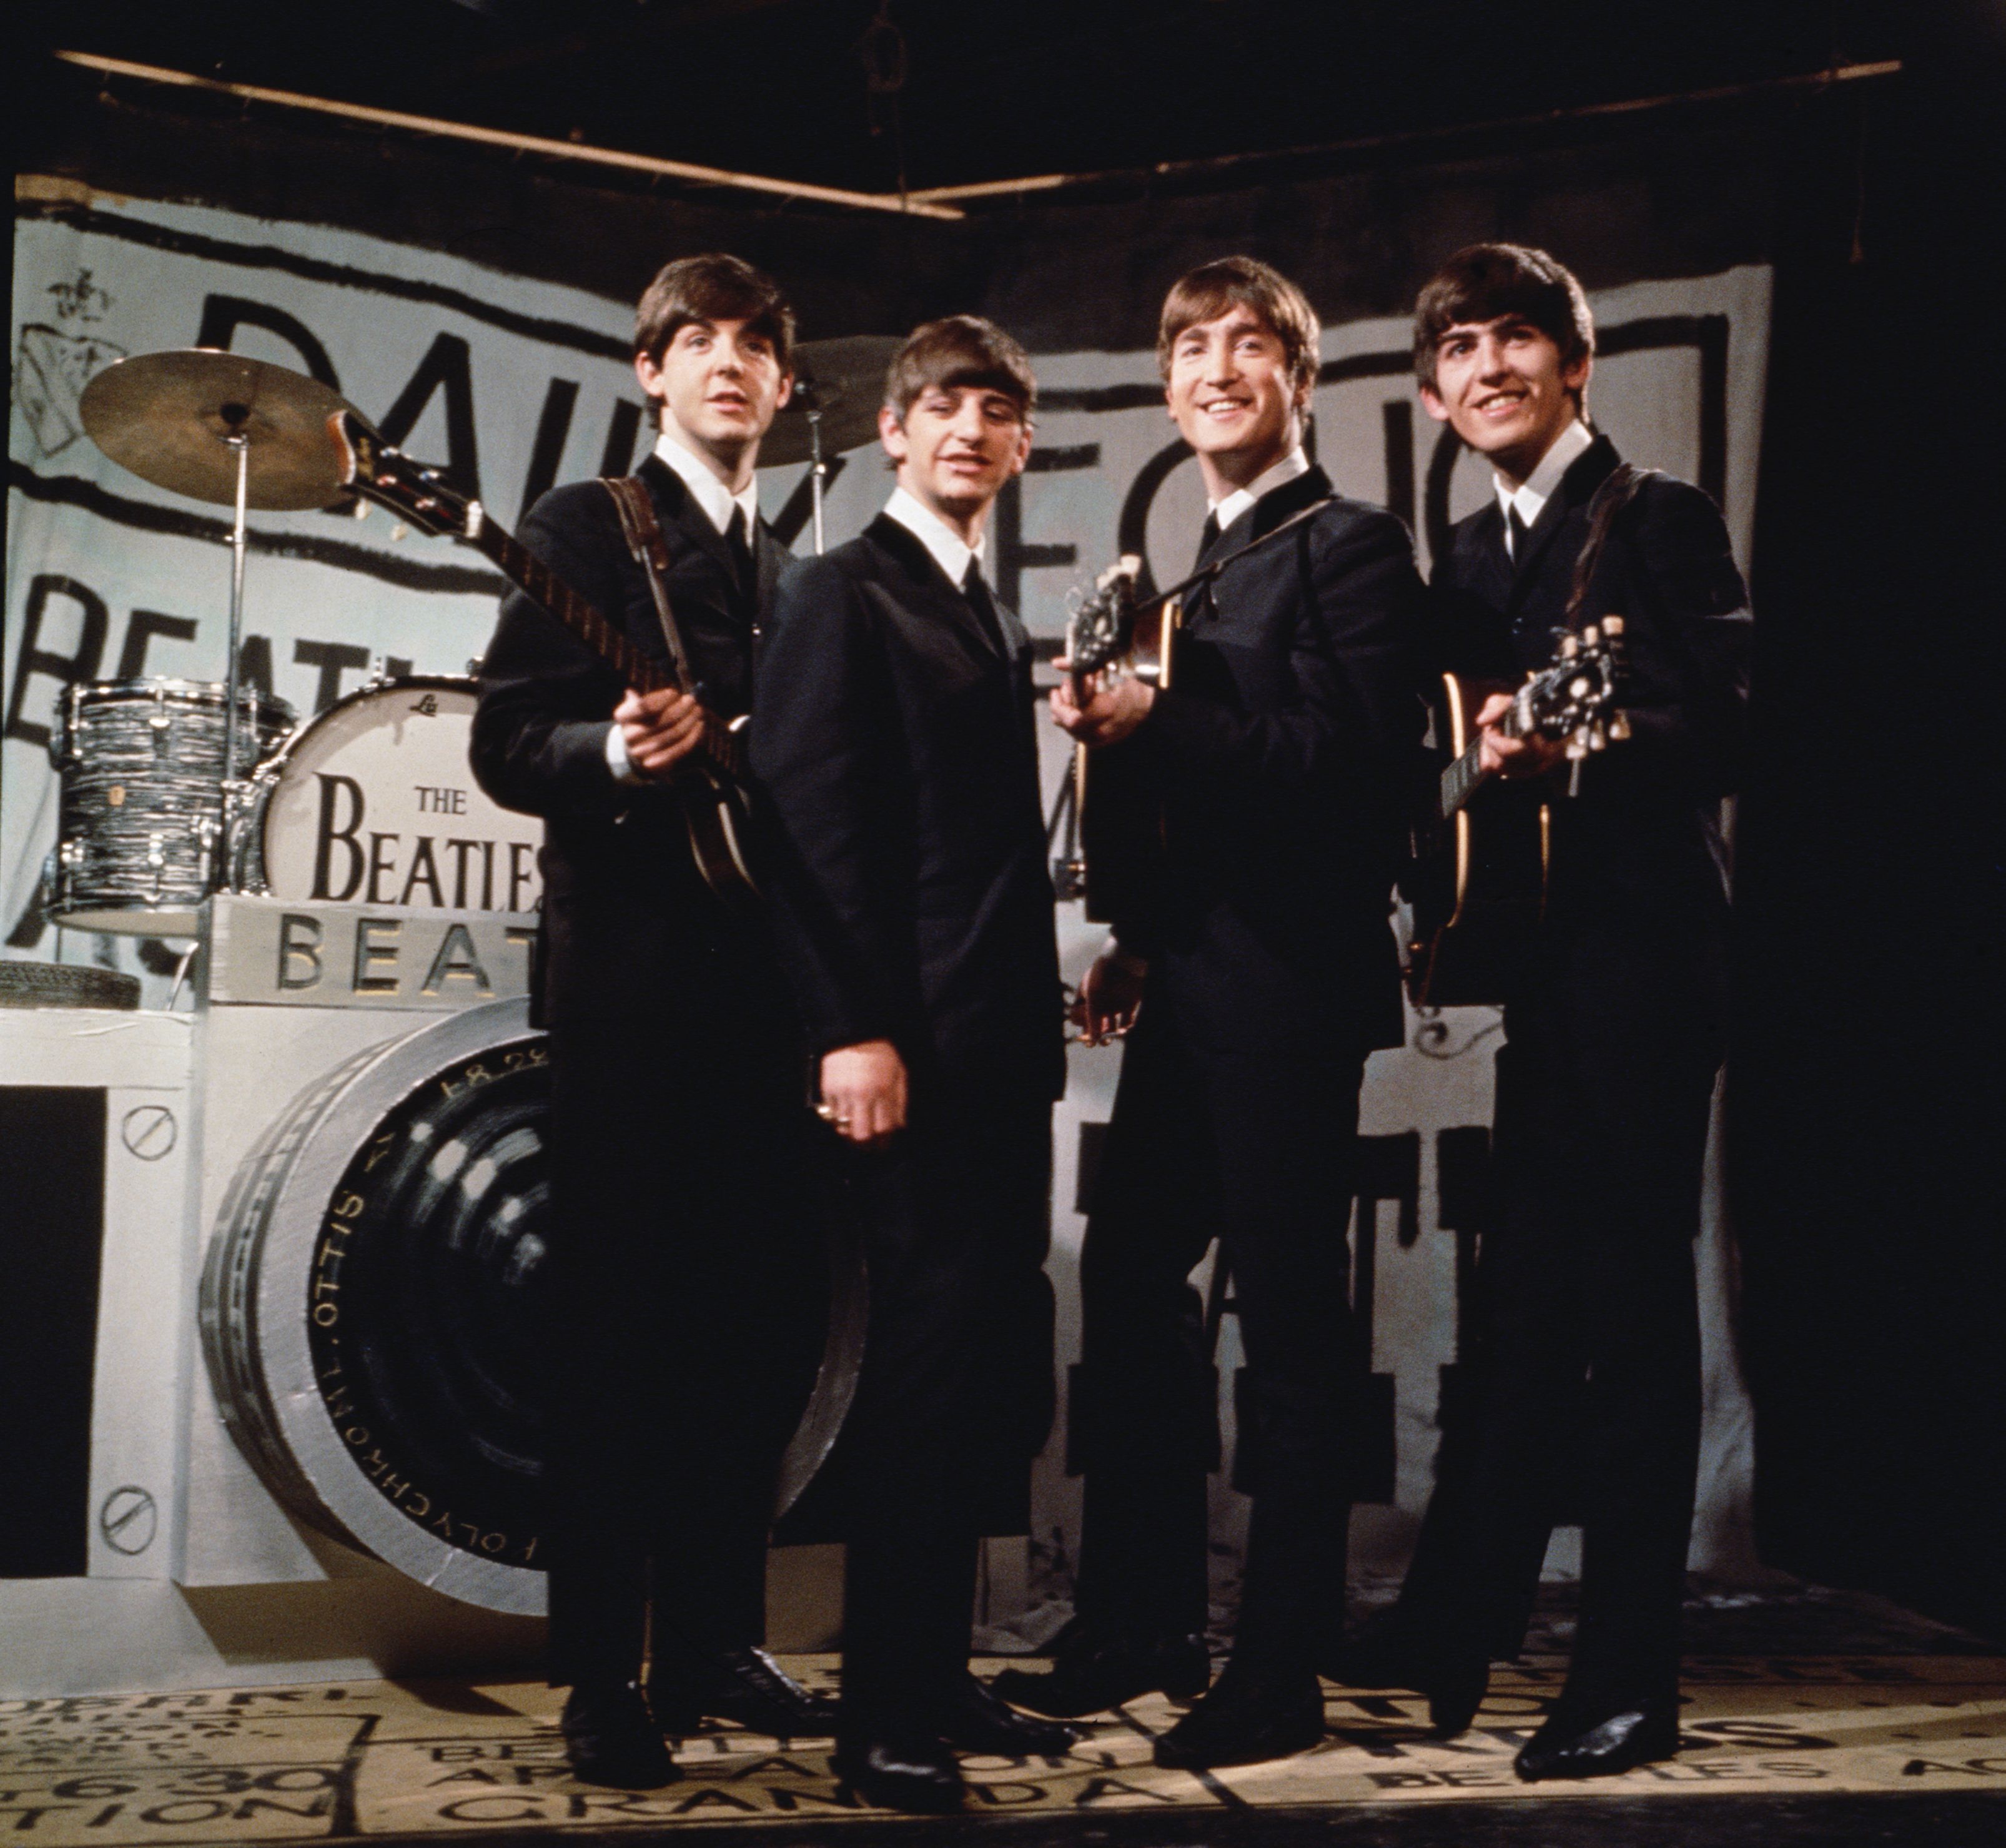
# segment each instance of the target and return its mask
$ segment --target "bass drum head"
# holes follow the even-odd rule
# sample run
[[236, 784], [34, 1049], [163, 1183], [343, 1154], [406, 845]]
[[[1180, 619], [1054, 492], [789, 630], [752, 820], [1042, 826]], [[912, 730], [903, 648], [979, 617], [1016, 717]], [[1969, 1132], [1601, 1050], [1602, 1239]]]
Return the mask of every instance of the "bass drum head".
[[[296, 1097], [246, 1159], [223, 1203], [203, 1279], [201, 1329], [206, 1360], [225, 1424], [269, 1491], [297, 1518], [443, 1593], [496, 1610], [534, 1615], [544, 1609], [540, 1505], [549, 1434], [536, 1357], [549, 1214], [547, 1040], [528, 1026], [526, 1002], [513, 999], [470, 1008], [354, 1056]], [[848, 1248], [839, 1255], [820, 1374], [782, 1470], [781, 1509], [792, 1504], [832, 1446], [855, 1389], [864, 1336], [861, 1262]]]
[[300, 727], [264, 772], [252, 839], [261, 864], [239, 868], [248, 882], [283, 899], [512, 912], [535, 910], [541, 890], [536, 855], [543, 838], [540, 820], [500, 808], [474, 782], [468, 759], [477, 686], [470, 678], [438, 676], [389, 681], [350, 695]]

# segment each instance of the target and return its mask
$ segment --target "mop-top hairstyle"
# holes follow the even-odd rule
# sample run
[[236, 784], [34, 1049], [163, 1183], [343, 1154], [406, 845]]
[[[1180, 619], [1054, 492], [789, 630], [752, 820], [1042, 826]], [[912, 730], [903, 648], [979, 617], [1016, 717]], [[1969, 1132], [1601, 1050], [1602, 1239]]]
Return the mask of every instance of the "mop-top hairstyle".
[[1437, 350], [1442, 336], [1452, 326], [1490, 322], [1506, 315], [1519, 315], [1554, 341], [1565, 366], [1592, 356], [1596, 343], [1592, 316], [1581, 285], [1571, 271], [1547, 252], [1535, 248], [1507, 243], [1482, 243], [1466, 247], [1451, 257], [1421, 290], [1416, 304], [1413, 352], [1416, 375], [1431, 391], [1435, 389]]
[[772, 342], [783, 373], [792, 373], [795, 329], [794, 312], [774, 279], [742, 259], [721, 252], [677, 259], [661, 269], [644, 293], [637, 308], [632, 350], [637, 358], [644, 355], [658, 364], [680, 328], [693, 322], [741, 320]]
[[991, 321], [977, 315], [958, 315], [930, 322], [915, 329], [894, 357], [888, 369], [882, 401], [903, 424], [913, 404], [929, 389], [972, 388], [998, 392], [1016, 403], [1022, 422], [1029, 424], [1036, 406], [1036, 383], [1027, 354], [1018, 342]]
[[1157, 344], [1160, 372], [1168, 379], [1174, 341], [1189, 328], [1214, 321], [1235, 307], [1244, 307], [1257, 315], [1281, 341], [1291, 382], [1297, 389], [1314, 385], [1319, 363], [1320, 324], [1303, 290], [1270, 266], [1248, 256], [1236, 255], [1211, 261], [1188, 272], [1172, 286], [1162, 310]]

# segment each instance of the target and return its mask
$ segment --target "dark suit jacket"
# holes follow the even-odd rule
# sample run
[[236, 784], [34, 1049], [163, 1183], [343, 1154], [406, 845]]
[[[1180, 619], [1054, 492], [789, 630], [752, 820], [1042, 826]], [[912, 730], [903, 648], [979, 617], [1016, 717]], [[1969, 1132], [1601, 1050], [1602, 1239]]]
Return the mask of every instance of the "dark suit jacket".
[[[1123, 943], [1162, 961], [1198, 1044], [1263, 1051], [1297, 1044], [1356, 1054], [1400, 1041], [1403, 1030], [1388, 896], [1403, 842], [1404, 802], [1423, 727], [1415, 656], [1424, 597], [1407, 531], [1391, 514], [1341, 497], [1271, 545], [1231, 565], [1188, 604], [1170, 680], [1136, 734], [1097, 757], [1117, 781], [1163, 797], [1165, 850], [1161, 881], [1133, 912], [1117, 911], [1114, 928]], [[1327, 476], [1317, 469], [1265, 495], [1220, 535], [1207, 558], [1236, 551], [1332, 491]]]
[[[480, 786], [505, 806], [544, 817], [547, 1011], [554, 1026], [572, 1018], [616, 1022], [665, 980], [708, 981], [692, 952], [734, 929], [695, 869], [676, 797], [667, 788], [615, 782], [604, 755], [611, 712], [624, 692], [618, 676], [524, 593], [509, 593], [483, 666], [470, 758]], [[727, 718], [748, 711], [765, 609], [787, 554], [761, 522], [753, 539], [757, 583], [750, 593], [737, 583], [730, 548], [674, 472], [650, 455], [638, 472], [653, 494], [669, 552], [668, 595], [708, 703]], [[630, 554], [612, 499], [597, 482], [562, 486], [540, 498], [523, 523], [522, 541], [653, 660], [668, 656], [646, 576]]]
[[822, 557], [797, 561], [782, 579], [758, 678], [751, 759], [771, 809], [775, 924], [816, 1051], [883, 1037], [897, 1044], [919, 1088], [1035, 1085], [1056, 1096], [1063, 1080], [1060, 985], [1039, 786], [1029, 639], [1012, 614], [999, 610], [1007, 653], [999, 653], [967, 600], [909, 530], [881, 514], [860, 537]]
[[[1569, 961], [1579, 980], [1596, 984], [1595, 1004], [1628, 1015], [1699, 1010], [1716, 1028], [1724, 1002], [1726, 896], [1719, 801], [1737, 786], [1744, 744], [1747, 660], [1753, 634], [1746, 593], [1719, 509], [1699, 489], [1662, 474], [1649, 478], [1609, 533], [1581, 617], [1583, 623], [1614, 612], [1626, 618], [1627, 681], [1623, 697], [1633, 734], [1584, 766], [1580, 794], [1567, 801], [1552, 788], [1498, 790], [1497, 796], [1526, 803], [1553, 797], [1552, 881], [1548, 905], [1548, 958]], [[1450, 549], [1434, 573], [1430, 642], [1436, 667], [1512, 681], [1550, 663], [1588, 529], [1591, 498], [1621, 460], [1610, 439], [1600, 435], [1568, 468], [1514, 561], [1504, 551], [1503, 512], [1494, 500], [1455, 526]]]

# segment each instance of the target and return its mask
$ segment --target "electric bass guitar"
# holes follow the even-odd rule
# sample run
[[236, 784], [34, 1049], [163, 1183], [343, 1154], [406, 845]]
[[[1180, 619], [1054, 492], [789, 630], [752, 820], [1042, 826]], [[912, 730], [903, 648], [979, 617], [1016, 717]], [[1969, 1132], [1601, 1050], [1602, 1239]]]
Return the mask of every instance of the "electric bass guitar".
[[[666, 664], [644, 653], [587, 600], [555, 576], [519, 540], [489, 517], [480, 502], [446, 487], [439, 470], [417, 463], [392, 446], [354, 410], [343, 408], [327, 420], [343, 484], [428, 534], [449, 537], [473, 545], [616, 673], [624, 685], [646, 694], [667, 687], [692, 691], [677, 648]], [[700, 742], [677, 766], [674, 778], [695, 864], [708, 885], [722, 899], [736, 905], [758, 896], [744, 851], [748, 804], [742, 735], [744, 717], [727, 723], [706, 709]]]
[[1409, 998], [1417, 1008], [1499, 1003], [1511, 960], [1544, 912], [1550, 868], [1551, 806], [1543, 800], [1533, 810], [1499, 804], [1473, 815], [1471, 801], [1490, 776], [1483, 766], [1475, 715], [1489, 692], [1512, 691], [1512, 706], [1497, 728], [1506, 736], [1564, 741], [1573, 794], [1585, 759], [1630, 735], [1628, 719], [1617, 705], [1622, 669], [1623, 618], [1612, 615], [1562, 639], [1554, 662], [1513, 691], [1446, 674], [1434, 715], [1435, 737], [1449, 754], [1413, 827], [1414, 858], [1401, 880], [1404, 972]]

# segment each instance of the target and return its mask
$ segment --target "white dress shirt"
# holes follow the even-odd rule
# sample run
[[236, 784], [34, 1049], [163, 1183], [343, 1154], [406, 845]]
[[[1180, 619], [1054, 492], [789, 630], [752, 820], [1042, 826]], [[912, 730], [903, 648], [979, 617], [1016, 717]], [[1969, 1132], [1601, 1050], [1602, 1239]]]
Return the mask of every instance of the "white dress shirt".
[[[748, 544], [751, 544], [758, 514], [756, 476], [734, 495], [703, 460], [665, 430], [655, 446], [653, 455], [681, 478], [703, 512], [721, 536], [727, 533], [734, 509], [744, 512]], [[631, 763], [621, 727], [617, 723], [610, 727], [605, 748], [606, 761], [616, 781], [635, 784], [646, 779]]]
[[885, 516], [906, 528], [917, 537], [956, 588], [962, 587], [970, 562], [981, 563], [986, 548], [986, 533], [972, 548], [950, 527], [903, 486], [896, 487], [884, 510]]
[[1307, 473], [1311, 465], [1300, 443], [1246, 488], [1237, 489], [1219, 500], [1208, 503], [1221, 533], [1271, 491]]
[[1505, 517], [1505, 545], [1508, 554], [1516, 559], [1510, 516], [1515, 510], [1526, 530], [1533, 527], [1569, 466], [1592, 443], [1594, 437], [1578, 417], [1557, 436], [1526, 481], [1514, 488], [1501, 473], [1494, 473], [1494, 484]]

